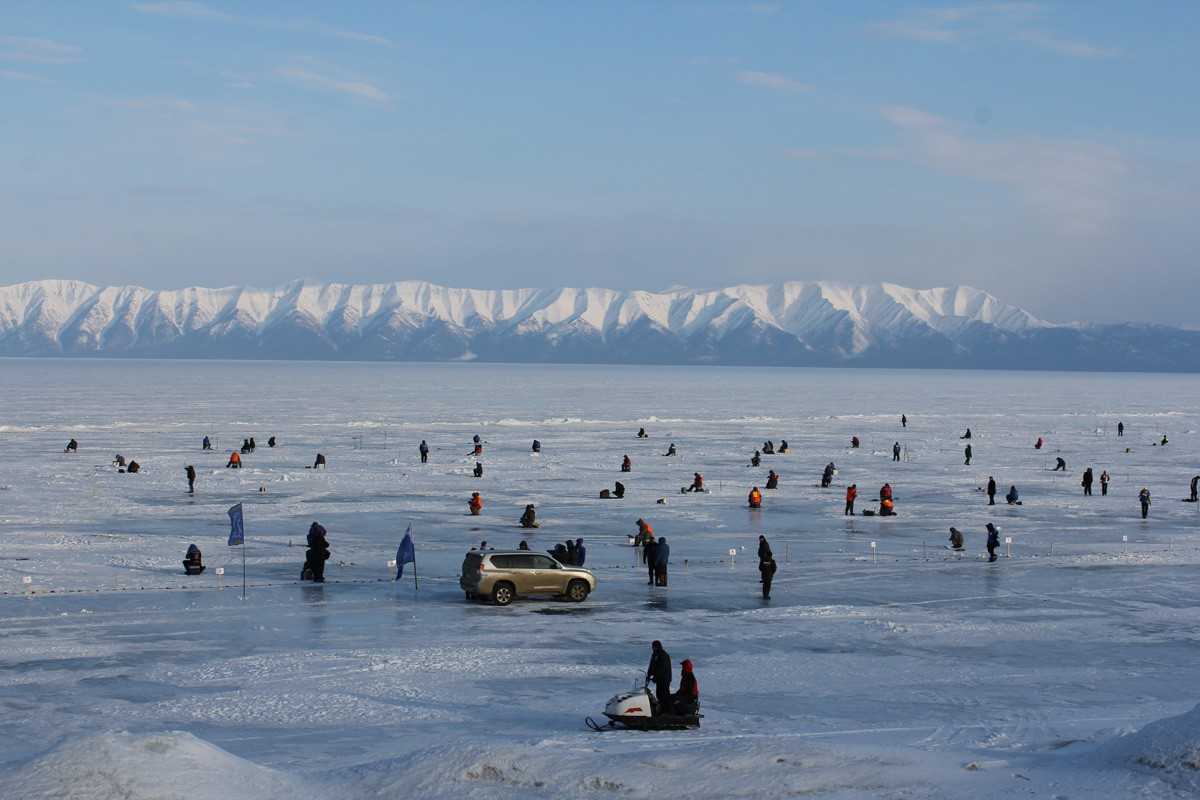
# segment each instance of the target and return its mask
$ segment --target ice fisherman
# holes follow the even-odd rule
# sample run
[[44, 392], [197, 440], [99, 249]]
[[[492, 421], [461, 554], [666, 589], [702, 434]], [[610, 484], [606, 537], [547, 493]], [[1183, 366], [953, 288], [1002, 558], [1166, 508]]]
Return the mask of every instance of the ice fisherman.
[[844, 515], [855, 515], [854, 506], [857, 496], [857, 484], [852, 484], [846, 489]]
[[761, 508], [762, 497], [761, 493], [757, 486], [753, 487], [748, 496], [748, 503], [750, 508]]
[[959, 439], [972, 439], [972, 434], [969, 426], [965, 431], [965, 433]]
[[212, 444], [209, 436], [203, 436], [202, 447], [203, 450], [212, 450]]
[[999, 545], [999, 530], [993, 523], [989, 522], [986, 527], [988, 532], [986, 545], [989, 556], [988, 562], [993, 562], [997, 560], [996, 550]]
[[482, 504], [482, 500], [479, 492], [473, 492], [468, 502], [470, 514], [476, 516], [480, 515]]
[[771, 490], [777, 489], [778, 485], [779, 476], [772, 468], [769, 472], [765, 486], [766, 489]]
[[646, 673], [646, 681], [655, 683], [655, 690], [659, 714], [667, 713], [672, 708], [670, 700], [672, 669], [670, 657], [659, 640], [653, 640], [652, 645], [652, 655]]
[[193, 465], [188, 465], [186, 468], [186, 474], [189, 486], [188, 493], [190, 494], [194, 494], [194, 485], [197, 475], [196, 471]]
[[536, 510], [533, 502], [526, 505], [524, 512], [520, 518], [519, 523], [522, 528], [536, 528], [540, 526], [536, 521]]
[[[1190, 486], [1190, 494], [1189, 501], [1194, 502], [1198, 502], [1198, 491], [1200, 491], [1200, 475], [1196, 475], [1191, 479]], [[1102, 479], [1105, 477], [1102, 474]]]
[[1066, 464], [1065, 460], [1061, 457], [1056, 457], [1056, 467], [1051, 471], [1066, 471]]
[[1141, 508], [1141, 514], [1143, 519], [1147, 519], [1149, 507], [1151, 503], [1150, 493], [1147, 488], [1143, 488], [1139, 493], [1138, 498]]
[[901, 447], [897, 440], [894, 444], [892, 449], [893, 457], [893, 461], [901, 461]]
[[199, 548], [193, 543], [189, 545], [182, 563], [185, 570], [185, 574], [190, 575], [200, 574], [206, 569], [202, 562], [202, 554]]
[[964, 549], [964, 534], [955, 527], [951, 526], [949, 539], [951, 548], [955, 550], [960, 550]]
[[668, 584], [668, 572], [670, 548], [665, 537], [659, 537], [657, 543], [655, 555], [655, 586], [666, 587]]
[[688, 492], [704, 492], [704, 479], [697, 471], [694, 475], [694, 479], [691, 485], [687, 489]]
[[540, 441], [535, 438], [532, 443], [531, 449], [533, 453], [540, 453], [542, 447]]
[[989, 500], [988, 505], [995, 505], [995, 495], [997, 491], [997, 486], [993, 476], [989, 476], [986, 491]]
[[68, 444], [64, 450], [64, 453], [77, 453], [78, 444], [75, 438], [71, 438]]
[[1085, 470], [1082, 476], [1081, 484], [1084, 496], [1092, 496], [1092, 488], [1094, 480], [1092, 467], [1088, 466]]
[[630, 457], [626, 454], [623, 458], [620, 469], [621, 472], [631, 472], [632, 463]]
[[325, 582], [324, 573], [325, 562], [329, 559], [331, 554], [326, 536], [328, 531], [317, 521], [313, 521], [308, 532], [307, 539], [308, 548], [306, 552], [306, 559], [304, 571], [311, 575], [312, 582]]
[[1009, 491], [1005, 497], [1007, 504], [1021, 505], [1021, 503], [1016, 485], [1011, 485]]
[[820, 484], [821, 488], [828, 488], [832, 483], [833, 477], [836, 472], [836, 468], [833, 462], [829, 462], [824, 468]]
[[672, 457], [676, 456], [677, 452], [675, 444], [672, 442], [669, 446], [666, 453], [662, 454], [666, 457]]
[[970, 465], [972, 456], [972, 448], [971, 444], [967, 444], [964, 451], [965, 460], [964, 465]]
[[763, 599], [770, 599], [770, 591], [774, 575], [777, 570], [777, 564], [773, 557], [772, 550], [764, 535], [759, 535], [758, 551], [760, 578]]
[[225, 468], [241, 468], [241, 464], [240, 455], [236, 451], [232, 451]]
[[482, 463], [477, 461], [473, 470], [473, 477], [483, 477], [483, 467]]
[[326, 457], [321, 453], [317, 453], [312, 468], [314, 469], [318, 469], [326, 467]]

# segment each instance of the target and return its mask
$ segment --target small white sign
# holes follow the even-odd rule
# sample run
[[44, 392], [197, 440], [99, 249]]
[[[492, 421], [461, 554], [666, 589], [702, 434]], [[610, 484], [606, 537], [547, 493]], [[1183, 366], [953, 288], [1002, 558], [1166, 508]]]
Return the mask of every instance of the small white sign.
[[31, 584], [32, 580], [31, 576], [24, 576], [22, 580], [24, 584]]
[[1123, 535], [1122, 540], [1123, 542], [1127, 542], [1128, 541], [1128, 537], [1127, 535]]
[[1007, 544], [1011, 544], [1012, 542], [1012, 537], [1010, 536], [1006, 536], [1005, 539], [1005, 543]]
[[870, 545], [874, 550], [876, 547], [876, 543], [877, 542], [873, 541], [870, 544]]
[[219, 575], [223, 575], [225, 571], [223, 567], [217, 567], [216, 570], [216, 574]]
[[733, 548], [729, 550], [729, 555], [734, 557], [737, 553], [737, 548]]
[[389, 568], [395, 568], [396, 564], [396, 560], [392, 559], [387, 562]]

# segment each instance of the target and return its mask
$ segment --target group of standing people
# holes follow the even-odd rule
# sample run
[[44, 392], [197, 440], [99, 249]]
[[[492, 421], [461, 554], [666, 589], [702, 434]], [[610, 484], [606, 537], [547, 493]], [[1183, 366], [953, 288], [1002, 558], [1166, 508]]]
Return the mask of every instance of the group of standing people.
[[638, 533], [633, 537], [633, 547], [641, 547], [642, 551], [643, 562], [648, 571], [648, 585], [664, 587], [668, 586], [668, 574], [670, 550], [665, 537], [655, 537], [652, 527], [643, 519], [639, 518], [636, 523], [638, 527]]

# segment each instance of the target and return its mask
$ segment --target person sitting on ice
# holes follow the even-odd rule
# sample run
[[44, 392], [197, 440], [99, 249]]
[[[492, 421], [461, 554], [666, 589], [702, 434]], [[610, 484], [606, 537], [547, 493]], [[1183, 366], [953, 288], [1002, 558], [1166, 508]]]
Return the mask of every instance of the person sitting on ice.
[[212, 450], [212, 444], [209, 436], [205, 435], [203, 439], [202, 444], [202, 450]]
[[483, 477], [483, 466], [481, 462], [476, 462], [473, 472], [473, 477]]
[[531, 503], [526, 505], [524, 512], [520, 518], [519, 523], [522, 528], [536, 528], [540, 526], [536, 521], [536, 512], [535, 505]]
[[765, 488], [769, 490], [777, 489], [779, 476], [774, 470], [770, 470], [766, 481]]
[[762, 495], [757, 486], [753, 487], [748, 496], [748, 503], [750, 508], [761, 508]]
[[1043, 444], [1043, 440], [1040, 436], [1035, 443], [1034, 447], [1038, 450], [1042, 449]]
[[781, 454], [786, 454], [790, 453], [790, 448], [786, 440], [781, 440], [781, 443], [779, 447], [777, 452]]
[[688, 492], [704, 492], [703, 482], [703, 478], [697, 471], [694, 475], [694, 479], [692, 484], [687, 489]]
[[637, 438], [648, 438], [647, 434], [644, 427], [638, 429]]
[[202, 554], [199, 548], [195, 544], [191, 544], [186, 552], [185, 557], [182, 562], [186, 575], [193, 575], [200, 574], [206, 569], [202, 562]]
[[631, 472], [631, 467], [632, 463], [630, 457], [626, 454], [623, 458], [620, 469], [621, 472]]
[[955, 550], [960, 550], [964, 549], [964, 534], [956, 528], [952, 526], [950, 529], [950, 534], [949, 539], [951, 548]]
[[240, 451], [241, 454], [245, 454], [250, 452], [251, 448], [250, 443], [248, 438], [245, 438], [241, 446]]
[[1056, 467], [1051, 471], [1066, 471], [1066, 464], [1065, 460], [1061, 457], [1056, 457]]
[[1018, 489], [1013, 485], [1011, 485], [1009, 492], [1004, 496], [1008, 504], [1020, 504]]
[[772, 441], [768, 440], [769, 441], [764, 442], [762, 449], [762, 454], [766, 455], [769, 454], [775, 454], [774, 446]]
[[268, 440], [268, 446], [273, 449], [276, 445], [276, 438], [273, 434]]
[[63, 453], [77, 453], [78, 442], [73, 438], [71, 438]]
[[1168, 438], [1166, 434], [1164, 434], [1159, 445], [1164, 446], [1168, 444]]
[[624, 497], [625, 493], [625, 487], [623, 483], [618, 480], [615, 484], [614, 490], [612, 494], [616, 499], [620, 499]]
[[113, 461], [113, 465], [117, 467], [126, 467], [126, 460], [122, 454], [116, 454]]
[[126, 468], [126, 472], [133, 474], [139, 473], [140, 469], [140, 464], [135, 460], [130, 460]]
[[241, 468], [241, 462], [239, 454], [235, 451], [231, 453], [229, 460], [226, 465], [226, 468]]
[[480, 515], [482, 504], [482, 500], [479, 492], [473, 492], [468, 504], [471, 515]]
[[968, 427], [965, 432], [959, 439], [968, 439], [972, 438], [971, 429]]
[[693, 664], [688, 658], [681, 663], [681, 682], [679, 688], [672, 696], [675, 715], [686, 716], [696, 714], [698, 710], [698, 685], [693, 670]]
[[313, 469], [318, 469], [326, 467], [326, 457], [321, 453], [317, 453], [313, 466]]
[[671, 443], [668, 448], [667, 452], [663, 454], [666, 457], [672, 457], [677, 455], [676, 447], [674, 443]]
[[531, 447], [533, 453], [541, 453], [541, 445], [540, 440], [534, 439], [532, 445], [532, 449]]
[[750, 466], [755, 467], [760, 466], [761, 460], [761, 452], [756, 449], [750, 461]]

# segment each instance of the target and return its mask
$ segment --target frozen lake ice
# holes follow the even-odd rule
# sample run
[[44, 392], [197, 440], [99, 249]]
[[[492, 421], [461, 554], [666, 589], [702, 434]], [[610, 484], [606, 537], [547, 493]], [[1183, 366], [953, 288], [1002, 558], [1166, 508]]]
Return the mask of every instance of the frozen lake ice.
[[[1192, 375], [481, 365], [5, 360], [0, 438], [0, 611], [4, 628], [0, 797], [509, 797], [648, 796], [993, 797], [1192, 797], [1199, 787], [1200, 727], [1195, 696], [1200, 508], [1182, 500], [1199, 469], [1200, 387]], [[480, 541], [547, 549], [566, 538], [583, 537], [599, 588], [583, 605], [534, 598], [503, 608], [466, 602], [456, 583], [463, 552]], [[656, 637], [678, 661], [695, 661], [705, 719], [700, 731], [593, 734], [582, 723], [644, 668]], [[627, 541], [643, 516], [673, 547], [670, 587], [649, 587]], [[314, 519], [328, 527], [332, 553], [325, 586], [298, 582], [305, 531]], [[886, 481], [894, 488], [898, 517], [843, 516], [844, 486], [857, 483], [863, 510]], [[388, 564], [409, 522], [416, 532], [419, 584], [392, 581]], [[760, 599], [754, 550], [762, 533], [781, 562], [770, 602]], [[245, 507], [247, 598], [242, 598], [242, 549], [227, 547], [229, 506]], [[1022, 506], [986, 505], [987, 478], [1021, 489]], [[1083, 497], [1079, 477], [1086, 466], [1112, 475], [1108, 496]], [[782, 477], [759, 511], [746, 508], [746, 494], [772, 468]], [[186, 578], [178, 562], [192, 541], [204, 550], [207, 573]], [[1012, 540], [990, 565], [983, 548], [987, 521]], [[241, 470], [224, 469], [229, 452], [252, 435], [258, 445]], [[756, 446], [783, 438], [793, 451], [747, 466]], [[542, 528], [522, 531], [515, 522], [526, 502], [536, 503]], [[473, 477], [472, 435], [484, 438], [484, 477]], [[120, 474], [110, 463], [117, 452], [142, 464], [140, 474]], [[964, 553], [946, 549], [949, 525], [967, 533]], [[623, 501], [598, 499], [619, 478], [629, 489]], [[711, 492], [679, 494], [699, 470]], [[470, 491], [485, 497], [480, 518], [465, 513]], [[1144, 521], [1135, 495], [1146, 486], [1154, 498]], [[817, 487], [829, 461], [838, 469], [831, 489]], [[199, 471], [195, 496], [186, 494], [186, 465]], [[962, 432], [969, 427], [974, 458], [964, 466]], [[418, 463], [419, 440], [431, 443], [429, 464]], [[309, 470], [317, 451], [328, 456], [327, 470]]]

